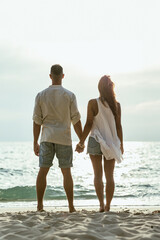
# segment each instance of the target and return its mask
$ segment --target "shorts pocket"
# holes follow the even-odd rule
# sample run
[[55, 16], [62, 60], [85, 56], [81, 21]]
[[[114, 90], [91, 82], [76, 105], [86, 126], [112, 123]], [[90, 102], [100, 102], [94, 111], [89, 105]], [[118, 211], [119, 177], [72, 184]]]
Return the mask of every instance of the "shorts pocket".
[[102, 155], [102, 154], [101, 150], [100, 145], [93, 137], [89, 137], [89, 139], [87, 149], [87, 153], [91, 154], [92, 155]]
[[92, 137], [89, 137], [88, 146], [90, 148], [95, 148], [99, 147], [99, 143]]
[[40, 145], [40, 156], [44, 156], [42, 157], [50, 155], [52, 152], [52, 144], [50, 143], [42, 142]]

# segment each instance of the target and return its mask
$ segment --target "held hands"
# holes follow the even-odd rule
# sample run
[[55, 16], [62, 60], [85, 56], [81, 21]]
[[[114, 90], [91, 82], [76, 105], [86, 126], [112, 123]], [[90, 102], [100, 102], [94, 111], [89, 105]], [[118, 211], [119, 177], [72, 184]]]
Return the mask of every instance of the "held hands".
[[85, 147], [84, 144], [78, 143], [76, 146], [75, 152], [76, 151], [79, 153], [83, 152]]
[[34, 152], [36, 156], [39, 156], [39, 149], [40, 147], [38, 143], [34, 143]]

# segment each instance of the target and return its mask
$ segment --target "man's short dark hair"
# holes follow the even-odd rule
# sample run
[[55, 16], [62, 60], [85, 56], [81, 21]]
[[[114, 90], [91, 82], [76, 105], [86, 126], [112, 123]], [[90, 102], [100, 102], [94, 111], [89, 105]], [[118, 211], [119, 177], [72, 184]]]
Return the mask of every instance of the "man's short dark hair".
[[63, 74], [63, 68], [58, 64], [53, 65], [51, 68], [51, 72], [50, 70], [51, 75], [55, 75], [59, 76], [59, 75]]

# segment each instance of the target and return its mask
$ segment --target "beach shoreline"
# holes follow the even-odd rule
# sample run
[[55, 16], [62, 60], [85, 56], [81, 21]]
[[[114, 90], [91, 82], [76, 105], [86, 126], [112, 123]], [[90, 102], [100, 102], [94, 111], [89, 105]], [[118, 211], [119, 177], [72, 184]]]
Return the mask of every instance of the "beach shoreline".
[[[111, 206], [110, 212], [116, 212], [127, 211], [134, 212], [138, 211], [146, 213], [144, 212], [146, 212], [150, 213], [156, 211], [160, 211], [160, 206], [145, 206], [137, 205], [127, 206], [121, 205], [123, 206]], [[28, 211], [32, 212], [36, 212], [36, 206], [34, 207], [19, 207], [15, 206], [17, 207], [1, 207], [0, 210], [0, 214], [3, 213], [8, 212], [12, 213], [17, 212], [28, 212]], [[68, 207], [66, 206], [44, 206], [44, 210], [47, 212], [68, 212]], [[91, 206], [85, 205], [87, 206], [75, 206], [77, 212], [84, 210], [88, 211], [92, 211], [99, 212], [99, 206], [94, 206], [96, 205]]]

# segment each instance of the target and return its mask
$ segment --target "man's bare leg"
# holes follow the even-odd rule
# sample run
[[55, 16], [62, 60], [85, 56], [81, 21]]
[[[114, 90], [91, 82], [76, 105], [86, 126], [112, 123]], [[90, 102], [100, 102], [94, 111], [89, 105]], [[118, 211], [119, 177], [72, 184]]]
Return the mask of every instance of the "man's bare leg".
[[106, 202], [105, 211], [109, 211], [110, 209], [110, 205], [113, 197], [115, 185], [114, 180], [114, 171], [115, 161], [114, 159], [110, 160], [106, 160], [104, 157], [104, 168], [106, 180]]
[[65, 191], [67, 196], [69, 207], [69, 212], [74, 212], [76, 211], [73, 204], [73, 181], [70, 168], [61, 168], [61, 169], [63, 176], [63, 183]]
[[43, 209], [43, 198], [46, 187], [46, 177], [49, 170], [49, 168], [47, 168], [41, 167], [38, 174], [36, 183], [37, 197], [37, 201], [38, 201], [37, 205], [37, 209], [38, 211], [42, 211]]
[[99, 200], [100, 204], [100, 210], [98, 211], [103, 212], [104, 212], [104, 188], [102, 178], [103, 174], [102, 165], [102, 156], [100, 155], [90, 155], [91, 160], [92, 162], [94, 173], [94, 184], [97, 196]]

